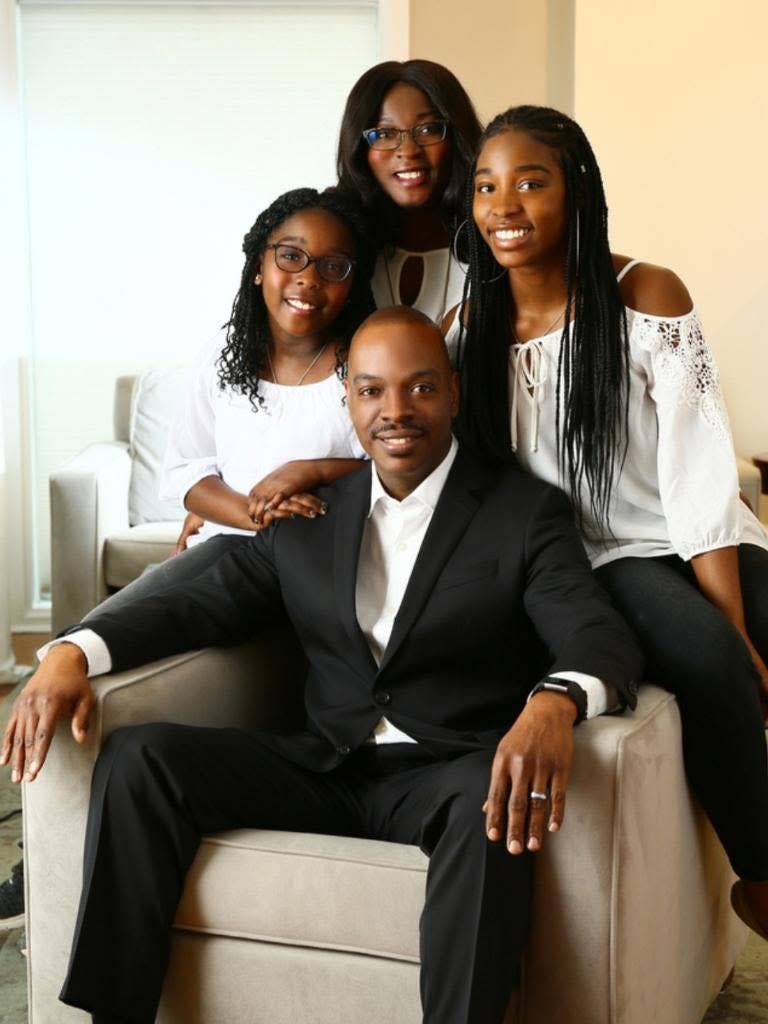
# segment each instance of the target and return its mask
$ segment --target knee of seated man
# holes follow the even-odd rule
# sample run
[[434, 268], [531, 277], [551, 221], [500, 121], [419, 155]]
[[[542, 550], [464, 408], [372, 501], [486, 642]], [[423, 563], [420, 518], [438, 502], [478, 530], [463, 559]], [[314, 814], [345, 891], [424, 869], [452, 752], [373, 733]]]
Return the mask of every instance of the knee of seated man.
[[488, 794], [493, 751], [485, 751], [455, 759], [446, 765], [443, 775], [443, 785], [438, 795], [436, 811], [432, 824], [440, 832], [450, 829], [454, 834], [465, 834], [483, 840], [485, 835], [483, 806]]
[[172, 723], [157, 723], [124, 726], [117, 729], [108, 737], [102, 749], [97, 765], [102, 771], [108, 770], [110, 774], [126, 781], [146, 776], [148, 770], [159, 763], [172, 764], [180, 751], [182, 733], [185, 728]]

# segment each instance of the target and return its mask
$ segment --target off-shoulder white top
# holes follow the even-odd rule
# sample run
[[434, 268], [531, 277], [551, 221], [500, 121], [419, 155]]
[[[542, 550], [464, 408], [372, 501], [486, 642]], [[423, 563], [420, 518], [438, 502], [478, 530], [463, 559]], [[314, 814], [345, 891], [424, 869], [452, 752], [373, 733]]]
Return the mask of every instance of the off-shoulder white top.
[[[628, 308], [629, 360], [628, 446], [625, 460], [615, 483], [610, 508], [611, 535], [590, 519], [588, 491], [583, 487], [584, 542], [594, 568], [621, 557], [650, 557], [676, 554], [685, 560], [712, 549], [749, 542], [768, 549], [768, 538], [760, 523], [739, 498], [738, 476], [727, 415], [720, 388], [719, 375], [696, 311], [677, 317], [654, 317]], [[512, 442], [520, 463], [538, 477], [569, 490], [559, 473], [555, 424], [557, 368], [562, 329], [510, 347], [509, 368]], [[446, 340], [453, 348], [458, 334], [457, 316]]]
[[[182, 502], [194, 484], [208, 475], [218, 475], [232, 488], [245, 494], [267, 474], [292, 459], [361, 458], [366, 456], [356, 436], [345, 404], [343, 385], [335, 374], [315, 383], [298, 386], [286, 386], [260, 380], [259, 389], [266, 402], [255, 412], [249, 398], [228, 388], [223, 391], [219, 389], [216, 364], [222, 349], [222, 338], [218, 337], [205, 350], [191, 378], [189, 390], [181, 403], [169, 433], [161, 497]], [[197, 543], [219, 533], [248, 533], [238, 529], [207, 522], [190, 543]]]

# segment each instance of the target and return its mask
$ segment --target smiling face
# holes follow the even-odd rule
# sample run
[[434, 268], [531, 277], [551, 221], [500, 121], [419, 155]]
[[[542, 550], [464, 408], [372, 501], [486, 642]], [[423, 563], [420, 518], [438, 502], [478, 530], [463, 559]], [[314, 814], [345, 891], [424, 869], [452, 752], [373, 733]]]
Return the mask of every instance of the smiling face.
[[438, 329], [407, 310], [381, 310], [369, 318], [357, 332], [350, 347], [346, 385], [349, 411], [361, 443], [375, 463], [381, 483], [391, 495], [401, 500], [415, 489], [444, 459], [450, 447], [452, 421], [458, 411], [458, 376], [451, 368], [444, 341]]
[[[451, 159], [451, 143], [449, 137], [438, 143], [423, 147], [414, 142], [407, 134], [396, 150], [368, 150], [368, 165], [379, 187], [397, 206], [404, 209], [421, 207], [433, 203], [439, 203], [450, 175]], [[385, 96], [376, 122], [368, 127], [390, 127], [406, 129], [432, 121], [441, 119], [441, 115], [422, 91], [408, 84], [401, 82], [393, 86]]]
[[[265, 250], [255, 282], [260, 285], [267, 311], [269, 329], [274, 345], [289, 344], [294, 340], [316, 341], [318, 345], [328, 340], [329, 331], [347, 301], [353, 280], [354, 269], [343, 282], [327, 282], [319, 275], [316, 263], [311, 263], [297, 273], [287, 272], [276, 265], [273, 250]], [[298, 212], [285, 220], [268, 236], [267, 245], [288, 244], [304, 250], [312, 257], [354, 257], [356, 253], [350, 230], [335, 216], [324, 209], [310, 208]]]
[[566, 246], [567, 220], [565, 180], [556, 151], [548, 146], [538, 142], [525, 132], [511, 130], [489, 138], [478, 155], [474, 179], [473, 217], [481, 235], [498, 262], [509, 269], [555, 262], [562, 264]]

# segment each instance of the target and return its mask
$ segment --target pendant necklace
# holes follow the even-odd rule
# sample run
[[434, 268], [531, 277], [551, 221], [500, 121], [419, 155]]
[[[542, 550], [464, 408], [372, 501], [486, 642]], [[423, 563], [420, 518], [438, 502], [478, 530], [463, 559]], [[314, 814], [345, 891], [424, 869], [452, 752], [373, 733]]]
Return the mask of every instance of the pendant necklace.
[[[318, 351], [312, 360], [306, 368], [299, 379], [294, 386], [298, 386], [302, 385], [306, 377], [317, 363], [327, 347], [327, 341]], [[267, 359], [270, 372], [275, 384], [280, 384], [273, 366], [269, 350], [267, 350]]]
[[[567, 303], [566, 305], [543, 333], [537, 335], [537, 338], [547, 337], [558, 323], [564, 316], [567, 308]], [[513, 339], [514, 343], [520, 345], [526, 344], [529, 342], [520, 342], [515, 328], [513, 325], [512, 330]]]

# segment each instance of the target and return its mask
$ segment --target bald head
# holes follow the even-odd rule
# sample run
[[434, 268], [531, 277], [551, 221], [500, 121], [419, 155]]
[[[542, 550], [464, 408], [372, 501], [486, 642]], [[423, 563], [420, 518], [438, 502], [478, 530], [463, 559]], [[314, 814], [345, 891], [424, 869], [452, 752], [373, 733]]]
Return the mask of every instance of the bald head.
[[349, 349], [346, 385], [349, 411], [361, 443], [375, 462], [380, 480], [389, 493], [401, 500], [440, 464], [450, 448], [452, 421], [458, 410], [458, 377], [451, 368], [444, 340], [437, 326], [425, 315], [408, 307], [393, 307], [379, 310], [366, 319], [354, 336]]
[[434, 359], [443, 364], [443, 369], [450, 374], [451, 367], [443, 336], [433, 320], [420, 311], [408, 306], [401, 306], [380, 308], [366, 318], [355, 333], [350, 344], [349, 354], [350, 362], [354, 349], [367, 341], [378, 339], [386, 339], [386, 343], [394, 347], [401, 344], [408, 345], [408, 339], [416, 335], [422, 339], [421, 345], [429, 335], [434, 343]]

